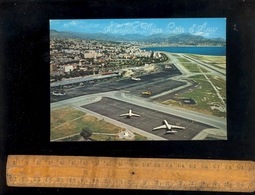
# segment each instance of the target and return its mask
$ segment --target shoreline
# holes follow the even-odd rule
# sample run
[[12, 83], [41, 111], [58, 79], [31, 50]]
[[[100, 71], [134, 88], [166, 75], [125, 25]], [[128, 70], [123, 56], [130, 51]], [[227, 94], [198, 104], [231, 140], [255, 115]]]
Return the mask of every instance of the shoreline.
[[160, 47], [160, 48], [163, 47], [168, 47], [166, 48], [171, 47], [179, 47], [177, 48], [186, 47], [199, 47], [197, 48], [206, 47], [227, 47], [225, 46], [217, 46], [211, 45], [213, 46], [209, 45], [208, 46], [206, 45], [200, 45], [202, 46], [198, 45], [193, 46], [195, 45], [179, 45], [165, 46], [159, 46], [161, 45], [157, 46], [152, 45], [150, 46], [144, 46], [140, 48], [147, 48]]
[[[166, 52], [180, 54], [190, 54], [201, 55], [220, 56], [226, 56], [226, 46], [204, 46], [200, 47], [196, 46], [177, 46], [179, 47], [173, 46], [163, 46], [155, 47], [151, 46], [153, 47], [140, 47], [139, 49], [141, 50], [157, 52]], [[224, 51], [216, 51], [212, 49], [218, 49], [216, 48], [220, 48], [223, 50], [224, 48]], [[205, 51], [204, 49], [209, 49], [207, 50]], [[212, 50], [210, 50], [211, 47]]]

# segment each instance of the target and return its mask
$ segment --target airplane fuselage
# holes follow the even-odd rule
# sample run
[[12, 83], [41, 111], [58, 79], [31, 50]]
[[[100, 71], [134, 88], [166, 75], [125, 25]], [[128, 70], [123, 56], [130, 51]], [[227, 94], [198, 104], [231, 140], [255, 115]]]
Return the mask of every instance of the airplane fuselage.
[[142, 79], [140, 78], [132, 77], [132, 80], [139, 81]]
[[129, 117], [133, 116], [132, 115], [132, 110], [130, 108], [129, 113]]
[[166, 120], [164, 120], [164, 124], [166, 125], [166, 128], [170, 130], [171, 128], [171, 124], [170, 126]]

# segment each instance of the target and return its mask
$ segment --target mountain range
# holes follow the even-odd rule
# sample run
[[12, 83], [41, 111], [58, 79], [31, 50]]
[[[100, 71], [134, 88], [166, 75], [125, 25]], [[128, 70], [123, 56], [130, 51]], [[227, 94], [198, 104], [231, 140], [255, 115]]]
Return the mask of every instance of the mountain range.
[[92, 40], [100, 40], [118, 42], [129, 42], [133, 41], [151, 43], [161, 43], [182, 44], [205, 44], [214, 45], [218, 44], [219, 45], [225, 45], [226, 43], [225, 39], [221, 38], [206, 38], [202, 36], [194, 35], [188, 34], [190, 33], [172, 34], [157, 34], [145, 36], [145, 35], [136, 34], [118, 35], [114, 34], [94, 33], [95, 34], [89, 33], [83, 33], [66, 31], [62, 31], [50, 30], [50, 38], [76, 38]]

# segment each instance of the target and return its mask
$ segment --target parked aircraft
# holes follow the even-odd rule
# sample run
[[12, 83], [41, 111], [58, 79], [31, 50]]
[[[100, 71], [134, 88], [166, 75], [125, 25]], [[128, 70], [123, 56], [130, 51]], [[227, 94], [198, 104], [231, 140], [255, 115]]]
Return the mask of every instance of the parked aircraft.
[[166, 129], [166, 133], [175, 133], [178, 132], [171, 129], [185, 129], [185, 127], [178, 126], [172, 125], [170, 125], [165, 119], [163, 122], [164, 125], [153, 128], [153, 130], [164, 129], [162, 128]]
[[141, 80], [141, 78], [133, 77], [132, 76], [132, 80], [139, 81]]
[[129, 118], [131, 118], [133, 116], [140, 117], [140, 115], [132, 113], [132, 112], [131, 108], [128, 113], [125, 114], [121, 114], [120, 117], [125, 116]]
[[54, 91], [52, 94], [52, 95], [57, 96], [62, 96], [66, 94], [64, 93], [62, 93]]

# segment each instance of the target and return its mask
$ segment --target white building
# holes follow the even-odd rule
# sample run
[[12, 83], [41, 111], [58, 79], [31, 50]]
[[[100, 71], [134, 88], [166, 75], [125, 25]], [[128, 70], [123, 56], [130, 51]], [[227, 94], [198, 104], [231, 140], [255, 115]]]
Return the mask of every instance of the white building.
[[73, 65], [66, 65], [68, 66], [64, 66], [64, 72], [70, 72], [70, 69], [72, 72], [74, 68]]

